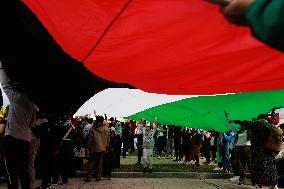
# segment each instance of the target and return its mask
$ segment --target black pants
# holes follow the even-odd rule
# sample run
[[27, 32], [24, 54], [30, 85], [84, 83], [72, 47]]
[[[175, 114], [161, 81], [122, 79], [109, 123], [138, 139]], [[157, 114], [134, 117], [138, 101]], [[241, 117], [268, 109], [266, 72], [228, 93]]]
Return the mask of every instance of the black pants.
[[26, 141], [20, 140], [19, 140], [9, 135], [4, 138], [4, 150], [5, 162], [7, 167], [8, 177], [8, 189], [18, 189], [18, 177], [19, 177], [21, 184], [21, 188], [24, 189], [31, 189], [30, 185], [28, 169], [29, 155], [29, 147], [30, 143]]
[[195, 159], [195, 165], [198, 166], [200, 165], [199, 158], [199, 154], [196, 154]]
[[137, 134], [137, 143], [138, 157], [138, 162], [136, 163], [140, 164], [141, 163], [141, 159], [143, 154], [143, 135], [141, 134]]
[[103, 167], [102, 176], [105, 177], [111, 177], [112, 168], [113, 166], [112, 167], [113, 159], [113, 151], [108, 151], [110, 152], [105, 153], [103, 159]]
[[[0, 177], [5, 177], [3, 178], [7, 179], [7, 172], [4, 160], [4, 136], [0, 136]], [[0, 182], [2, 182], [2, 179], [0, 179]]]
[[184, 156], [185, 156], [185, 161], [190, 161], [190, 155], [191, 147], [191, 143], [183, 143], [182, 147]]
[[211, 147], [212, 155], [212, 159], [214, 159], [215, 161], [216, 157], [217, 147], [216, 145], [212, 146]]
[[208, 145], [204, 146], [203, 151], [204, 149], [204, 155], [206, 159], [206, 163], [210, 163], [210, 147], [211, 146]]
[[63, 183], [68, 183], [68, 172], [70, 164], [67, 165], [65, 159], [61, 153], [56, 153], [53, 160], [54, 161], [53, 172], [53, 182], [57, 183], [59, 181], [60, 175]]
[[68, 182], [68, 178], [70, 175], [72, 170], [73, 160], [73, 155], [74, 151], [73, 142], [70, 140], [65, 140], [67, 141], [63, 141], [59, 151], [59, 153], [55, 154], [53, 176], [53, 180], [54, 182], [58, 182], [60, 175], [64, 184]]
[[124, 159], [126, 156], [126, 152], [128, 152], [128, 145], [129, 139], [128, 138], [124, 138], [122, 139], [123, 143], [123, 155]]
[[51, 183], [52, 171], [52, 152], [48, 152], [47, 150], [49, 149], [44, 149], [47, 151], [43, 152], [40, 152], [39, 155], [39, 161], [40, 171], [42, 178], [42, 186], [46, 186], [50, 184]]
[[79, 157], [74, 157], [74, 165], [75, 163], [74, 167], [75, 171], [81, 171], [83, 166], [83, 159], [85, 158]]
[[179, 161], [183, 158], [182, 147], [180, 144], [175, 143], [175, 147], [174, 145], [175, 151], [176, 161]]
[[250, 170], [251, 156], [251, 147], [249, 146], [236, 146], [235, 151], [236, 149], [237, 159], [237, 164], [239, 169], [238, 169], [240, 177], [239, 181], [244, 181], [246, 176], [245, 171], [247, 166]]
[[134, 137], [135, 139], [134, 135], [130, 135], [129, 139], [129, 143], [131, 151], [131, 152], [135, 152], [134, 145]]
[[164, 151], [165, 145], [165, 140], [163, 136], [159, 136], [157, 139], [157, 145], [158, 155], [161, 156], [163, 151]]
[[115, 149], [113, 156], [113, 168], [120, 168], [120, 160], [121, 150], [122, 149], [119, 148]]
[[235, 176], [241, 176], [239, 175], [239, 171], [238, 156], [239, 156], [237, 152], [236, 147], [232, 149], [231, 155], [231, 159], [230, 159], [231, 161], [232, 169]]

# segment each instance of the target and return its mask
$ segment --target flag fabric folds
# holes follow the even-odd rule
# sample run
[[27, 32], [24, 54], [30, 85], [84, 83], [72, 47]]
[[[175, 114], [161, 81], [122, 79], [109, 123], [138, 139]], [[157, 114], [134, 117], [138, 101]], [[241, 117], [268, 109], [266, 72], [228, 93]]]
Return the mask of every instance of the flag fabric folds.
[[101, 91], [109, 87], [130, 87], [132, 86], [112, 82], [101, 78], [95, 75], [88, 70], [77, 60], [73, 58], [63, 50], [38, 20], [36, 16], [20, 1], [16, 0], [0, 1], [0, 21], [1, 25], [0, 36], [0, 48], [1, 46], [0, 57], [1, 61], [8, 75], [11, 79], [21, 83], [30, 99], [37, 105], [42, 113], [49, 117], [54, 117], [66, 115], [67, 113], [72, 114], [88, 99], [96, 93]]
[[102, 78], [113, 81], [127, 83], [146, 92], [169, 94], [195, 94], [199, 95], [206, 94], [215, 94], [232, 93], [282, 89], [284, 85], [284, 55], [266, 46], [252, 37], [248, 29], [244, 27], [237, 27], [229, 24], [219, 12], [219, 7], [202, 0], [79, 0], [51, 0], [47, 1], [35, 0], [22, 0], [37, 16], [63, 50], [82, 63], [93, 73]]
[[[247, 28], [236, 27], [227, 23], [219, 12], [219, 7], [202, 0], [68, 0], [51, 0], [47, 1], [37, 0], [4, 0], [0, 2], [1, 32], [0, 37], [1, 45], [0, 58], [12, 78], [21, 82], [32, 100], [47, 114], [61, 115], [75, 112], [79, 106], [96, 93], [110, 87], [129, 87], [133, 86], [147, 92], [165, 94], [191, 95], [236, 93], [269, 90], [281, 90], [284, 86], [284, 55], [254, 39]], [[212, 127], [204, 122], [204, 116], [195, 116], [198, 123], [203, 123], [207, 128]], [[220, 104], [224, 97], [217, 97], [213, 99], [212, 106]], [[193, 108], [192, 112], [201, 110]], [[208, 112], [208, 117], [214, 115]], [[179, 124], [184, 125], [180, 120]]]
[[106, 114], [110, 116], [121, 118], [125, 117], [132, 114], [142, 111], [161, 104], [165, 104], [187, 98], [192, 97], [192, 95], [170, 95], [150, 93], [144, 92], [138, 89], [116, 88], [110, 88], [96, 94], [82, 105], [73, 116], [83, 116], [94, 113], [94, 110], [98, 114]]
[[252, 120], [252, 118], [256, 118], [259, 114], [270, 112], [273, 107], [279, 108], [284, 107], [283, 97], [284, 99], [284, 90], [276, 90], [274, 91], [268, 91], [250, 92], [244, 93], [223, 95], [194, 97], [154, 107], [132, 115], [127, 117], [135, 120], [139, 120], [144, 116], [146, 120], [153, 121], [154, 117], [157, 116], [160, 123], [186, 127], [198, 128], [223, 132], [228, 130], [224, 114], [224, 110], [229, 113], [229, 119], [236, 120]]

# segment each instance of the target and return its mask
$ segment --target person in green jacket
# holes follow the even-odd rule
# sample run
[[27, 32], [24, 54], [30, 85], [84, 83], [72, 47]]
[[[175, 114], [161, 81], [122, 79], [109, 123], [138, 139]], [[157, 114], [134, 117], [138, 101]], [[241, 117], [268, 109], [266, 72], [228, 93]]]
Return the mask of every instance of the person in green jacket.
[[251, 29], [253, 36], [254, 36], [263, 42], [276, 49], [284, 52], [284, 15], [283, 17], [284, 9], [284, 0], [229, 0], [227, 4], [221, 8], [222, 13], [228, 21], [236, 25], [249, 26]]

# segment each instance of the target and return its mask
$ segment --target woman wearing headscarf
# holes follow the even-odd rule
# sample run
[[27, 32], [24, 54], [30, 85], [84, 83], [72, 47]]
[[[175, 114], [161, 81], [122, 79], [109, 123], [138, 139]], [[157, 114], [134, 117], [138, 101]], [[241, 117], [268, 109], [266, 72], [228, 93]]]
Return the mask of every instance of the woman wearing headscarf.
[[269, 185], [269, 189], [277, 189], [277, 180], [278, 174], [275, 159], [275, 152], [272, 150], [267, 148], [267, 142], [268, 142], [271, 130], [275, 128], [272, 120], [267, 118], [269, 116], [261, 114], [256, 120], [250, 121], [241, 121], [239, 120], [229, 121], [242, 126], [240, 127], [244, 127], [251, 132], [251, 166], [252, 184], [257, 188], [262, 188], [263, 185]]

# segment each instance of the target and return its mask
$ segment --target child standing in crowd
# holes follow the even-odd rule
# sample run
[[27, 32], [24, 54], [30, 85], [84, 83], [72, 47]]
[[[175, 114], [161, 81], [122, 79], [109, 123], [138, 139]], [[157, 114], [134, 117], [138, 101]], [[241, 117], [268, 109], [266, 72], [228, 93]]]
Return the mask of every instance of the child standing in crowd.
[[152, 171], [152, 160], [153, 156], [154, 140], [154, 135], [156, 131], [157, 119], [158, 118], [155, 118], [155, 122], [152, 125], [152, 129], [150, 124], [149, 122], [146, 126], [146, 130], [143, 131], [143, 169], [143, 173], [146, 173], [147, 168], [149, 169], [149, 173], [153, 172]]

